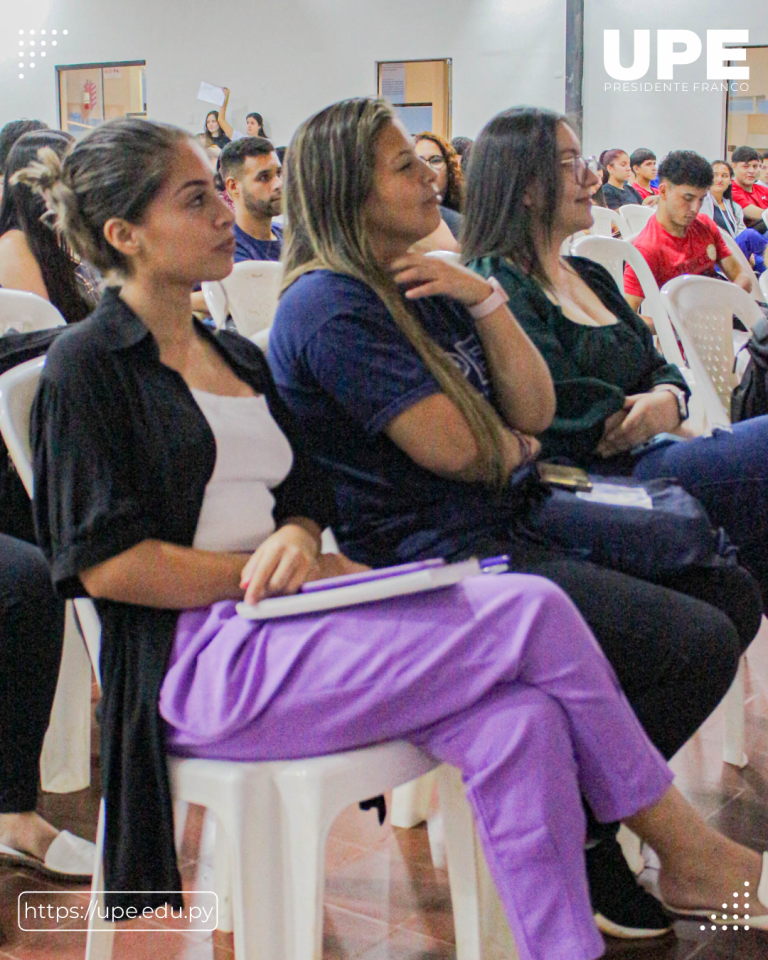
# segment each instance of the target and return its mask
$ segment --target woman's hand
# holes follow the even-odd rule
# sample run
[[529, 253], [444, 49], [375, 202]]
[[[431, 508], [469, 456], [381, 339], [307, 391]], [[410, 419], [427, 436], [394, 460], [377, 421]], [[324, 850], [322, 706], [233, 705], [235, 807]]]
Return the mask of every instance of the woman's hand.
[[404, 296], [409, 299], [440, 295], [448, 296], [469, 307], [474, 306], [486, 300], [493, 292], [491, 285], [482, 277], [465, 267], [451, 263], [437, 257], [430, 257], [416, 253], [409, 253], [391, 263], [391, 267], [396, 283], [409, 286]]
[[246, 563], [241, 574], [241, 588], [245, 590], [245, 602], [252, 604], [266, 597], [296, 593], [315, 566], [319, 555], [319, 539], [298, 523], [287, 523], [264, 541]]
[[[674, 430], [680, 425], [680, 417], [677, 399], [670, 390], [660, 390], [652, 392], [629, 396], [625, 398], [623, 410], [618, 412], [626, 414], [620, 422], [616, 413], [606, 421], [606, 431], [595, 452], [602, 457], [608, 457], [626, 451], [660, 433]], [[615, 421], [609, 431], [608, 426], [615, 417]]]

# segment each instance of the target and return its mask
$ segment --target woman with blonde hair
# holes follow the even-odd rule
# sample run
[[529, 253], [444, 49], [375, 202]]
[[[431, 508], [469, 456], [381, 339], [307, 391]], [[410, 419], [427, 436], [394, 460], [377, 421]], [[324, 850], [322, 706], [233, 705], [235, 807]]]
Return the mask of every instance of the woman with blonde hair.
[[[232, 215], [218, 199], [208, 161], [182, 130], [137, 120], [119, 120], [95, 129], [61, 162], [40, 163], [37, 181], [71, 246], [120, 280], [89, 319], [61, 335], [49, 354], [35, 402], [31, 426], [37, 524], [58, 593], [95, 596], [102, 624], [102, 744], [106, 810], [105, 877], [111, 905], [144, 907], [180, 901], [178, 877], [165, 754], [246, 760], [291, 759], [404, 738], [462, 769], [483, 843], [524, 960], [590, 960], [602, 952], [584, 884], [582, 789], [602, 819], [623, 818], [660, 853], [662, 889], [677, 906], [690, 908], [721, 901], [737, 879], [758, 885], [761, 858], [709, 829], [670, 785], [672, 774], [643, 734], [587, 628], [562, 592], [538, 577], [476, 576], [445, 590], [352, 608], [258, 622], [237, 617], [235, 601], [296, 592], [304, 582], [356, 567], [343, 557], [320, 554], [320, 530], [334, 518], [322, 475], [296, 444], [293, 420], [280, 400], [261, 351], [239, 334], [210, 331], [190, 318], [189, 293], [197, 281], [222, 279], [233, 266]], [[467, 272], [464, 295], [469, 304], [485, 299], [485, 283]], [[410, 164], [425, 170], [407, 144]]]
[[[285, 281], [269, 343], [269, 361], [279, 389], [298, 423], [300, 434], [333, 484], [339, 517], [334, 529], [346, 554], [373, 567], [423, 558], [510, 555], [513, 570], [546, 576], [566, 590], [594, 631], [651, 740], [670, 758], [690, 737], [721, 700], [733, 678], [739, 654], [756, 634], [761, 618], [756, 585], [740, 568], [698, 569], [653, 584], [566, 554], [526, 533], [532, 508], [528, 467], [540, 448], [534, 436], [549, 425], [555, 411], [548, 372], [538, 351], [506, 307], [495, 281], [478, 288], [467, 270], [436, 258], [407, 254], [412, 244], [432, 231], [439, 216], [434, 195], [435, 173], [418, 159], [407, 132], [384, 101], [360, 99], [334, 104], [300, 126], [288, 150], [284, 198], [286, 216]], [[605, 927], [626, 936], [653, 936], [670, 928], [657, 902], [639, 890], [612, 836], [588, 851], [590, 886]], [[626, 911], [627, 898], [641, 901], [638, 911]], [[591, 839], [604, 835], [592, 824]]]

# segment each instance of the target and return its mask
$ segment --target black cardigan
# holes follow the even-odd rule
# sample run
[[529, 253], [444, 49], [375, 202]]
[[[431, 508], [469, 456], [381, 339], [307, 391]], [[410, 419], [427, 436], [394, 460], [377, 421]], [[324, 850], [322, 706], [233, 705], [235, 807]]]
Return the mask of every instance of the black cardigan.
[[[39, 542], [50, 564], [56, 589], [63, 598], [87, 595], [77, 574], [149, 538], [191, 547], [206, 487], [215, 466], [216, 448], [212, 431], [181, 376], [160, 362], [156, 340], [113, 288], [108, 290], [93, 316], [63, 333], [50, 349], [32, 412], [31, 434], [35, 487], [34, 513]], [[100, 600], [95, 601], [102, 622], [102, 776], [107, 812], [104, 856], [108, 906], [156, 907], [165, 901], [181, 906], [181, 897], [120, 891], [181, 891], [181, 882], [175, 859], [172, 805], [158, 701], [178, 616], [177, 612]], [[279, 397], [263, 355], [250, 341], [234, 333], [216, 332], [197, 325], [243, 382], [265, 396], [271, 413], [289, 440], [294, 431], [291, 415]], [[310, 460], [294, 450], [294, 464], [286, 480], [274, 490], [276, 524], [291, 516], [309, 517], [325, 528], [332, 520], [332, 499]]]

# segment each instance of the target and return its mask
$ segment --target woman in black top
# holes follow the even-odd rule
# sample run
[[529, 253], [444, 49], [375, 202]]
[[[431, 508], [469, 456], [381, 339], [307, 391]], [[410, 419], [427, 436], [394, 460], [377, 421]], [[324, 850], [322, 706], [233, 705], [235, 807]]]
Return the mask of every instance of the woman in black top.
[[230, 94], [230, 90], [224, 86], [225, 99], [224, 104], [217, 110], [209, 111], [206, 116], [203, 134], [206, 147], [216, 146], [222, 149], [231, 141], [233, 129], [226, 119], [226, 113]]
[[642, 204], [641, 198], [632, 188], [628, 181], [631, 176], [630, 158], [625, 151], [618, 149], [609, 149], [600, 155], [599, 161], [604, 170], [602, 192], [606, 207], [615, 210], [625, 204]]
[[[643, 736], [583, 623], [561, 592], [538, 578], [476, 577], [425, 598], [403, 597], [361, 609], [254, 623], [235, 616], [234, 599], [295, 592], [306, 579], [355, 568], [343, 556], [318, 555], [320, 528], [332, 517], [321, 476], [285, 436], [295, 431], [258, 349], [237, 334], [212, 333], [189, 319], [189, 293], [196, 280], [222, 278], [232, 266], [232, 216], [216, 195], [210, 168], [182, 131], [128, 119], [101, 126], [80, 143], [61, 170], [51, 166], [45, 176], [51, 203], [75, 248], [123, 276], [121, 290], [110, 289], [94, 315], [56, 342], [41, 379], [32, 419], [37, 521], [59, 592], [94, 594], [102, 621], [103, 742], [107, 822], [104, 860], [109, 905], [142, 907], [178, 900], [179, 876], [174, 864], [171, 807], [165, 765], [165, 740], [182, 755], [261, 759], [313, 755], [404, 737], [464, 769], [484, 840], [524, 960], [550, 960], [565, 942], [569, 959], [590, 960], [602, 951], [585, 893], [579, 784], [605, 820], [622, 812], [661, 855], [663, 889], [679, 907], [719, 901], [743, 875], [757, 886], [761, 859], [706, 827], [669, 784], [671, 774]], [[273, 470], [279, 458], [283, 465], [256, 520], [274, 519], [254, 553], [197, 543], [202, 530], [214, 537], [226, 526], [235, 539], [253, 519], [249, 497], [236, 514], [217, 513], [223, 473], [244, 461]], [[243, 430], [258, 416], [266, 432], [244, 447], [233, 447], [222, 412], [247, 409]], [[465, 294], [474, 303], [487, 286], [467, 273]], [[527, 783], [525, 810], [509, 796], [520, 777]], [[222, 682], [213, 699], [194, 700], [221, 671]], [[225, 715], [239, 725], [233, 737], [216, 726]], [[190, 688], [168, 682], [188, 667]], [[179, 726], [186, 706], [192, 725]], [[239, 483], [255, 479], [234, 470]]]

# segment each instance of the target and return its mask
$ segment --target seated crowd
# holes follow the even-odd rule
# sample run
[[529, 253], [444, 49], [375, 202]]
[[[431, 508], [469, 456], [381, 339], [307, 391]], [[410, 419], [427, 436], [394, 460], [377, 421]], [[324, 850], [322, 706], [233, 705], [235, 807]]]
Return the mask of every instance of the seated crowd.
[[[180, 890], [165, 755], [259, 761], [320, 755], [403, 738], [461, 769], [483, 847], [522, 960], [590, 960], [604, 952], [600, 934], [645, 938], [668, 934], [675, 916], [705, 916], [746, 879], [752, 890], [750, 925], [768, 931], [768, 859], [718, 834], [676, 791], [667, 762], [696, 732], [726, 694], [768, 604], [768, 416], [757, 417], [704, 437], [685, 433], [690, 390], [680, 371], [659, 354], [639, 311], [643, 293], [628, 266], [624, 294], [600, 264], [559, 254], [565, 238], [590, 228], [596, 190], [610, 207], [643, 203], [656, 211], [634, 242], [660, 285], [682, 273], [717, 275], [748, 290], [749, 280], [721, 236], [725, 229], [761, 267], [768, 188], [756, 182], [761, 158], [748, 146], [713, 164], [689, 150], [670, 153], [657, 168], [652, 150], [605, 151], [600, 173], [563, 117], [549, 111], [515, 107], [493, 118], [474, 142], [450, 143], [429, 130], [411, 138], [386, 101], [361, 98], [333, 104], [299, 126], [282, 161], [255, 114], [247, 136], [232, 140], [224, 106], [206, 118], [206, 146], [176, 127], [135, 119], [109, 121], [77, 141], [48, 129], [0, 131], [3, 195], [0, 211], [0, 285], [47, 298], [69, 323], [32, 351], [48, 352], [32, 412], [33, 504], [14, 502], [36, 533], [36, 547], [5, 524], [0, 535], [6, 643], [0, 650], [0, 681], [7, 691], [0, 728], [0, 856], [77, 880], [89, 871], [92, 844], [57, 831], [34, 813], [37, 765], [59, 665], [64, 599], [92, 596], [102, 624], [101, 744], [106, 804], [105, 873], [107, 891], [132, 891], [131, 904], [159, 906], [157, 891]], [[739, 548], [739, 558], [650, 576], [595, 561], [584, 543], [565, 549], [554, 526], [541, 521], [537, 459], [583, 467], [598, 478], [677, 479]], [[507, 555], [511, 572], [467, 578], [450, 589], [296, 617], [251, 621], [237, 616], [235, 603], [294, 593], [307, 581], [438, 557], [448, 561]], [[222, 280], [242, 260], [282, 260], [285, 278], [266, 357], [249, 339], [193, 318], [202, 282]], [[637, 884], [616, 839], [623, 821], [659, 855], [661, 901]], [[330, 526], [341, 552], [321, 553], [320, 534]], [[678, 433], [680, 441], [638, 450], [659, 433]], [[36, 721], [16, 736], [22, 698]], [[460, 248], [462, 265], [424, 251]], [[17, 655], [34, 648], [40, 664]]]

